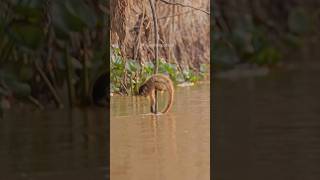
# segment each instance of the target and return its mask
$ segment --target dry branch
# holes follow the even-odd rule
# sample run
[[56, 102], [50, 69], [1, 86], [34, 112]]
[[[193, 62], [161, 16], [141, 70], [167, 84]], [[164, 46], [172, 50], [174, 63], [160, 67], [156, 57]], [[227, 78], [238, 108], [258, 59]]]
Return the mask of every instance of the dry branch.
[[174, 2], [170, 2], [163, 0], [159, 0], [162, 2], [166, 4], [174, 5], [178, 5], [184, 7], [192, 8], [192, 9], [200, 11], [205, 13], [209, 15], [210, 15], [210, 12], [206, 11], [202, 9], [198, 8], [188, 5], [182, 4], [183, 3]]
[[[152, 43], [158, 46], [158, 59], [162, 58], [169, 62], [177, 65], [177, 70], [181, 71], [186, 68], [192, 68], [191, 65], [199, 70], [200, 64], [209, 62], [210, 28], [210, 20], [208, 15], [190, 7], [184, 8], [188, 6], [195, 7], [202, 7], [208, 9], [210, 1], [208, 0], [195, 0], [190, 2], [190, 4], [184, 6], [178, 3], [169, 5], [162, 1], [157, 1], [156, 13], [160, 17], [157, 17], [158, 37], [158, 43]], [[127, 0], [112, 0], [114, 5], [111, 26], [111, 34], [115, 36], [111, 40], [111, 44], [117, 45], [120, 49], [121, 53], [125, 59], [134, 59], [142, 63], [148, 61], [152, 61], [156, 55], [154, 47], [149, 45], [152, 42], [154, 42], [154, 37], [153, 33], [155, 30], [152, 22], [152, 9], [150, 7], [148, 0], [139, 1]], [[144, 21], [142, 24], [141, 15], [145, 12]], [[189, 37], [193, 33], [193, 38]], [[189, 12], [194, 12], [194, 15], [193, 15]]]
[[33, 63], [35, 64], [36, 71], [37, 70], [44, 81], [48, 87], [54, 98], [54, 99], [58, 105], [60, 107], [58, 108], [63, 108], [63, 106], [62, 102], [55, 89], [52, 85], [47, 77], [40, 67], [37, 63], [37, 62]]
[[[151, 7], [153, 19], [154, 25], [154, 26], [155, 44], [154, 42], [155, 46], [155, 49], [154, 47], [155, 55], [155, 69], [154, 74], [157, 74], [158, 72], [158, 37], [159, 39], [158, 34], [158, 28], [157, 19], [156, 10], [154, 4], [155, 3], [151, 1], [153, 0], [149, 0], [150, 5]], [[158, 108], [158, 104], [157, 91], [155, 91], [155, 113], [157, 113]]]

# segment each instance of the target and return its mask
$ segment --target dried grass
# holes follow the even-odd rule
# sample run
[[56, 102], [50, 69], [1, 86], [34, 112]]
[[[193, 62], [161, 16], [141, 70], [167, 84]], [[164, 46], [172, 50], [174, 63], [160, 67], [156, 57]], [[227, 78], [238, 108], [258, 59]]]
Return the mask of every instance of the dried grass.
[[[200, 63], [209, 63], [210, 45], [210, 17], [208, 14], [189, 8], [173, 5], [166, 4], [160, 1], [156, 1], [156, 6], [158, 19], [160, 40], [159, 44], [159, 57], [168, 60], [169, 62], [176, 63], [182, 68], [186, 68], [199, 69]], [[112, 0], [111, 5], [111, 33], [111, 44], [116, 45], [120, 48], [125, 58], [132, 59], [136, 59], [142, 62], [149, 61], [154, 58], [153, 46], [154, 40], [151, 9], [147, 0], [134, 1], [132, 0]], [[191, 1], [183, 0], [174, 0], [177, 2], [199, 8], [209, 11], [210, 7], [209, 0], [195, 0]]]

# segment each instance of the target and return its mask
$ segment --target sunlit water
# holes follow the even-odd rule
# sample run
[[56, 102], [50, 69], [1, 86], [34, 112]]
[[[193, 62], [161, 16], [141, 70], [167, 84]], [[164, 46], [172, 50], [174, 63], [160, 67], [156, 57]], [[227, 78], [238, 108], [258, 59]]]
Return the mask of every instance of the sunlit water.
[[237, 179], [256, 180], [313, 180], [320, 179], [320, 173], [319, 169], [320, 161], [320, 85], [319, 81], [320, 73], [320, 67], [310, 67], [293, 70], [289, 70], [278, 72], [273, 72], [265, 77], [251, 77], [234, 80], [220, 79], [215, 82], [214, 98], [215, 102], [215, 111], [214, 132], [216, 141], [214, 145], [215, 159], [214, 168], [216, 179], [223, 180], [233, 180]]
[[[206, 83], [190, 87], [176, 88], [176, 90], [173, 107], [167, 114], [158, 116], [149, 114], [150, 110], [148, 98], [140, 97], [122, 97], [116, 96], [111, 98], [111, 118], [110, 149], [111, 153], [110, 170], [111, 180], [209, 180], [210, 169], [210, 85]], [[164, 107], [166, 93], [160, 96], [159, 110]]]
[[109, 131], [106, 111], [100, 107], [96, 109], [89, 109], [83, 110], [77, 109], [70, 111], [65, 109], [61, 110], [55, 110], [42, 112], [37, 110], [32, 111], [20, 110], [15, 110], [6, 113], [4, 119], [0, 119], [0, 180], [58, 180], [69, 180], [73, 179], [78, 180], [108, 179], [108, 151]]

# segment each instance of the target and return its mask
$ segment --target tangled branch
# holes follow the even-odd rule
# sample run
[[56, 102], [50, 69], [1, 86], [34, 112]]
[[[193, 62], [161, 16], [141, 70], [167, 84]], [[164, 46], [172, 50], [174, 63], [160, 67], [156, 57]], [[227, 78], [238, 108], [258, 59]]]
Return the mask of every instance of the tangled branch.
[[210, 12], [206, 11], [202, 9], [198, 8], [188, 5], [182, 4], [183, 3], [173, 2], [169, 2], [165, 0], [159, 0], [162, 2], [166, 4], [173, 5], [178, 5], [184, 7], [192, 8], [193, 9], [198, 10], [207, 14], [210, 15]]

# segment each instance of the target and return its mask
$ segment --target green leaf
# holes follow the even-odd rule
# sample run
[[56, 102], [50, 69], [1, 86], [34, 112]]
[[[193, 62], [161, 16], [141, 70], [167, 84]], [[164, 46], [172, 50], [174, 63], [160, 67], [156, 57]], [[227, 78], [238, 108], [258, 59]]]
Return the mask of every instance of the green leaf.
[[77, 2], [75, 3], [70, 2], [72, 1], [66, 1], [66, 7], [71, 15], [78, 19], [84, 25], [89, 28], [93, 28], [96, 24], [97, 22], [97, 18], [93, 8], [91, 8], [81, 0], [77, 0]]
[[205, 64], [200, 64], [200, 72], [202, 73], [206, 73], [207, 71], [207, 65]]
[[6, 82], [15, 81], [17, 78], [16, 74], [11, 73], [8, 69], [1, 70], [0, 68], [0, 80], [2, 80]]
[[265, 64], [274, 64], [278, 62], [279, 62], [282, 57], [282, 55], [280, 51], [273, 47], [267, 47], [263, 49], [254, 56], [253, 57], [251, 60], [252, 61], [255, 63], [262, 65]]
[[64, 3], [54, 2], [53, 3], [51, 8], [52, 16], [55, 18], [52, 18], [52, 22], [55, 32], [55, 33], [59, 39], [66, 40], [69, 36], [70, 29], [69, 28], [66, 22], [64, 17], [67, 11], [63, 4]]
[[30, 67], [25, 66], [21, 68], [20, 71], [20, 75], [19, 75], [21, 80], [23, 81], [27, 81], [31, 80], [33, 76], [33, 72], [34, 72], [32, 68]]
[[180, 83], [185, 82], [185, 80], [183, 74], [179, 73], [178, 72], [176, 79], [177, 82]]
[[126, 63], [126, 69], [127, 69], [129, 73], [135, 73], [139, 71], [140, 69], [140, 64], [133, 60], [128, 60]]
[[302, 41], [301, 37], [291, 34], [287, 34], [285, 37], [284, 41], [286, 44], [287, 45], [290, 47], [294, 48], [298, 48], [302, 46]]
[[299, 35], [307, 33], [312, 29], [312, 25], [311, 20], [308, 16], [306, 11], [300, 8], [295, 8], [297, 9], [293, 9], [289, 14], [288, 21], [288, 26], [290, 31]]
[[63, 37], [61, 36], [67, 36], [70, 31], [78, 32], [82, 32], [84, 29], [88, 28], [92, 28], [96, 25], [97, 19], [93, 9], [91, 8], [82, 1], [80, 0], [76, 1], [68, 0], [70, 1], [65, 1], [53, 2], [52, 9], [52, 14], [54, 18], [52, 20], [54, 26], [56, 31], [57, 31], [59, 36]]
[[80, 13], [74, 12], [74, 8], [73, 8], [72, 4], [68, 3], [70, 2], [68, 1], [65, 2], [65, 7], [63, 13], [64, 19], [67, 25], [69, 30], [77, 32], [79, 32], [83, 31], [84, 28], [86, 28], [86, 25], [80, 17]]
[[28, 48], [31, 49], [35, 50], [40, 46], [44, 39], [44, 35], [42, 29], [39, 27], [35, 25], [23, 23], [15, 23], [11, 25], [10, 29], [10, 33], [13, 38], [20, 43], [20, 45]]
[[13, 82], [8, 82], [7, 81], [8, 85], [14, 94], [15, 95], [19, 97], [25, 97], [29, 96], [31, 92], [31, 88], [29, 84], [19, 82], [15, 81], [11, 81]]
[[33, 1], [25, 3], [19, 3], [14, 7], [15, 13], [19, 14], [19, 15], [28, 19], [30, 23], [31, 22], [37, 24], [38, 24], [41, 22], [42, 16], [43, 11], [42, 13], [41, 5], [40, 1], [33, 0]]

